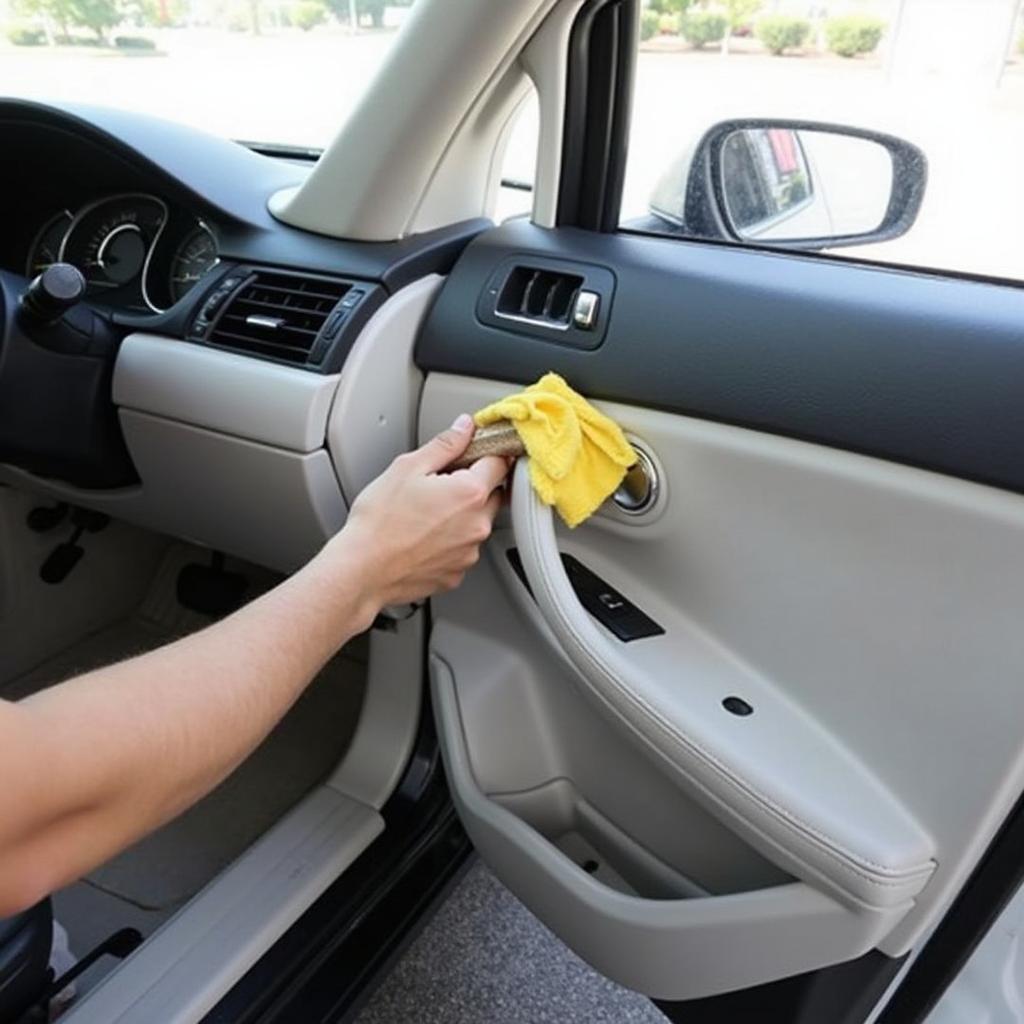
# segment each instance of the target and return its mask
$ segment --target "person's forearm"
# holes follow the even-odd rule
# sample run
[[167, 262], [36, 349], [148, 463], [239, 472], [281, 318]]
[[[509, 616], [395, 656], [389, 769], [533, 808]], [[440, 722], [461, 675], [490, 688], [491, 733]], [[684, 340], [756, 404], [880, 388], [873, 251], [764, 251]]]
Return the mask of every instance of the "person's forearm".
[[[42, 895], [70, 881], [185, 808], [224, 778], [265, 736], [329, 658], [348, 638], [369, 626], [376, 608], [356, 547], [340, 534], [327, 550], [285, 583], [221, 622], [163, 648], [86, 675], [4, 708], [9, 727], [0, 731], [1, 742], [17, 745], [25, 755], [9, 762], [25, 766], [23, 779], [6, 779], [0, 802], [0, 843], [6, 875]], [[0, 916], [5, 901], [0, 890]], [[13, 900], [23, 905], [23, 892]]]
[[473, 433], [473, 420], [464, 414], [446, 431], [396, 460], [355, 498], [345, 527], [305, 569], [225, 621], [159, 650], [74, 679], [15, 704], [0, 701], [0, 917], [15, 912], [88, 871], [190, 805], [231, 772], [266, 735], [328, 659], [350, 636], [369, 627], [381, 605], [414, 602], [455, 586], [478, 558], [502, 499], [498, 489], [509, 468], [503, 460], [485, 456], [468, 469], [445, 470], [467, 448]]

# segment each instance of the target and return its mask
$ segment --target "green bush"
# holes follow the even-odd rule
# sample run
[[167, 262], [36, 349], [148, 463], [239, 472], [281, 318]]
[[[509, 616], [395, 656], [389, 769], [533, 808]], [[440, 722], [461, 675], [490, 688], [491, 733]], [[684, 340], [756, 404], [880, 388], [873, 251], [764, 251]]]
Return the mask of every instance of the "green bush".
[[880, 19], [863, 15], [853, 15], [829, 19], [825, 25], [825, 34], [828, 47], [831, 51], [842, 57], [851, 58], [861, 54], [871, 53], [877, 48], [885, 28], [885, 23]]
[[808, 37], [811, 27], [810, 22], [801, 18], [777, 15], [763, 18], [758, 21], [756, 28], [756, 36], [772, 54], [777, 56], [783, 54], [786, 49], [801, 47]]
[[728, 19], [723, 15], [717, 13], [704, 11], [685, 14], [681, 20], [681, 33], [688, 43], [695, 49], [699, 49], [709, 43], [720, 42], [725, 35], [728, 25]]
[[119, 35], [114, 37], [113, 43], [116, 48], [126, 50], [130, 50], [151, 51], [156, 49], [156, 44], [154, 40], [143, 36]]
[[642, 41], [648, 40], [655, 36], [658, 32], [660, 19], [658, 12], [652, 9], [645, 9], [642, 13], [640, 27], [640, 37]]
[[43, 29], [32, 24], [15, 22], [8, 27], [6, 31], [7, 40], [16, 46], [40, 46], [46, 44], [46, 35]]
[[661, 14], [666, 13], [682, 14], [686, 12], [696, 0], [649, 0], [648, 6], [650, 10], [654, 11]]
[[680, 17], [675, 14], [667, 12], [663, 12], [659, 14], [658, 25], [658, 31], [660, 34], [673, 35], [678, 34], [680, 26]]
[[304, 31], [308, 31], [324, 22], [327, 16], [327, 7], [321, 0], [301, 0], [294, 7], [291, 13], [292, 24]]

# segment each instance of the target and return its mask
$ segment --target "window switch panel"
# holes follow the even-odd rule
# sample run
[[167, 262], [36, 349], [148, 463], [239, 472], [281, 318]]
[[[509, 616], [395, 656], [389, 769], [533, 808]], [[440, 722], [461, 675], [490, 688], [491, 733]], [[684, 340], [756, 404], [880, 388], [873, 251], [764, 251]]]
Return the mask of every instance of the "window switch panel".
[[[620, 593], [571, 555], [562, 554], [561, 558], [571, 585], [584, 608], [623, 643], [666, 633], [665, 629]], [[508, 548], [506, 553], [509, 563], [532, 596], [532, 591], [527, 580], [517, 548]]]

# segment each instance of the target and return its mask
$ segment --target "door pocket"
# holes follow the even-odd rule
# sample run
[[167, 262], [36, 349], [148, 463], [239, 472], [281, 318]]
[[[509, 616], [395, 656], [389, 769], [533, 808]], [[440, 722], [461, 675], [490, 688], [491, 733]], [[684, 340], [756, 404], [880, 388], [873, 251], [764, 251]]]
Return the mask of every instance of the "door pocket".
[[[608, 977], [656, 997], [679, 999], [703, 997], [852, 958], [873, 947], [907, 908], [851, 908], [771, 865], [731, 831], [709, 827], [705, 812], [681, 792], [669, 803], [655, 768], [639, 765], [631, 748], [617, 743], [603, 749], [604, 770], [591, 761], [581, 772], [586, 782], [558, 775], [525, 790], [507, 791], [501, 785], [500, 754], [489, 764], [487, 744], [476, 744], [471, 763], [458, 685], [447, 663], [435, 655], [431, 660], [433, 701], [447, 773], [458, 812], [477, 850], [502, 881], [567, 944]], [[612, 792], [616, 773], [626, 773], [635, 792], [628, 833], [606, 814], [604, 784]], [[465, 682], [466, 703], [473, 716], [488, 717], [507, 697], [494, 680]], [[490, 792], [482, 788], [477, 777], [494, 778]], [[656, 798], [645, 800], [647, 784]], [[528, 743], [522, 757], [532, 756]]]

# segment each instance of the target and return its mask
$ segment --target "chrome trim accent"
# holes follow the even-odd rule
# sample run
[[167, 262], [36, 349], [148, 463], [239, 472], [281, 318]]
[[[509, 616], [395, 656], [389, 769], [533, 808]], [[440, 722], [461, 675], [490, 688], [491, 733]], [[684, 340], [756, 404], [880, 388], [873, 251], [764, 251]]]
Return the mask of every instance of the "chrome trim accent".
[[261, 314], [248, 314], [244, 320], [247, 325], [276, 330], [283, 326], [286, 322], [284, 318], [268, 316]]
[[501, 312], [495, 309], [493, 315], [499, 318], [554, 330], [561, 331], [567, 331], [571, 325], [570, 323], [556, 323], [548, 320]]
[[141, 236], [142, 234], [141, 230], [137, 224], [130, 222], [125, 222], [115, 228], [104, 238], [97, 251], [96, 259], [100, 266], [104, 267], [104, 258], [106, 250], [112, 239], [119, 234], [128, 231], [133, 231]]
[[128, 199], [138, 200], [142, 199], [151, 201], [157, 204], [163, 212], [162, 219], [146, 254], [140, 274], [140, 290], [144, 303], [153, 313], [161, 313], [165, 311], [150, 301], [146, 285], [150, 263], [155, 249], [169, 220], [169, 209], [167, 203], [159, 197], [149, 193], [118, 193], [97, 199], [80, 208], [75, 214], [62, 241], [58, 257], [58, 261], [64, 261], [67, 246], [72, 234], [85, 216], [103, 205]]
[[620, 511], [628, 515], [640, 515], [648, 511], [656, 504], [660, 491], [660, 480], [653, 458], [645, 448], [633, 438], [629, 440], [637, 456], [637, 462], [627, 472], [622, 482], [613, 494], [613, 502]]
[[576, 327], [583, 330], [592, 330], [597, 323], [600, 305], [600, 294], [592, 290], [580, 289], [577, 293], [572, 310], [571, 318]]

